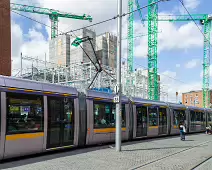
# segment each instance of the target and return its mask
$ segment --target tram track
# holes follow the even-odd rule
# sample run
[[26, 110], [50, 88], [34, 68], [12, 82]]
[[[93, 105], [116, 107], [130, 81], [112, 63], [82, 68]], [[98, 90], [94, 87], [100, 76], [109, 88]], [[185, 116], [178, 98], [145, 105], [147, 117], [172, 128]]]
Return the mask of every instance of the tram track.
[[[130, 169], [130, 170], [134, 170], [146, 167], [147, 166], [158, 162], [165, 159], [178, 154], [191, 150], [195, 148], [206, 144], [212, 142], [212, 140], [204, 142], [203, 142], [197, 145], [189, 147], [180, 151], [175, 152], [166, 156], [164, 156], [160, 158], [146, 163], [141, 165], [139, 165]], [[195, 165], [192, 169], [192, 170], [203, 164], [212, 158], [212, 156], [209, 157], [202, 162], [197, 165]]]
[[212, 155], [208, 157], [203, 161], [191, 168], [191, 170], [194, 170], [204, 164], [208, 162], [212, 159]]

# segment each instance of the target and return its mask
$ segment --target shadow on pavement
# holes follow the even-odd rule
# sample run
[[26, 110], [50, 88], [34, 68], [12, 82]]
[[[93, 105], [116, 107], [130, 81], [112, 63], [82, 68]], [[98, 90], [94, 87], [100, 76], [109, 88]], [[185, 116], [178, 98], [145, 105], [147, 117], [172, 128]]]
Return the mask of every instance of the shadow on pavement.
[[36, 163], [51, 160], [53, 159], [65, 157], [75, 155], [81, 154], [98, 150], [103, 149], [108, 149], [108, 146], [97, 146], [95, 147], [86, 148], [82, 148], [74, 149], [76, 148], [71, 149], [67, 149], [58, 151], [52, 151], [45, 153], [38, 154], [27, 156], [16, 158], [15, 158], [4, 160], [0, 163], [0, 169], [12, 168], [21, 166]]
[[[109, 144], [111, 145], [107, 144], [91, 146], [83, 148], [76, 148], [60, 150], [56, 151], [52, 151], [44, 153], [37, 154], [33, 155], [10, 159], [1, 161], [0, 165], [0, 169], [4, 169], [17, 167], [30, 164], [46, 161], [58, 158], [75, 155], [81, 154], [98, 150], [103, 149], [110, 149], [108, 148], [114, 149], [113, 147], [115, 146], [114, 143]], [[155, 138], [137, 139], [139, 140], [123, 142], [122, 145], [123, 146], [131, 145], [141, 143], [149, 142], [153, 141], [157, 141], [167, 139], [179, 138], [179, 136], [163, 136]], [[188, 148], [193, 146], [180, 146], [178, 147], [171, 147], [155, 148], [139, 149], [142, 150], [148, 150], [161, 149], [180, 148]], [[135, 151], [136, 149], [134, 150], [122, 150], [125, 151]], [[195, 141], [193, 140], [185, 140], [188, 141]], [[196, 135], [194, 134], [193, 134], [194, 137]], [[199, 135], [200, 134], [195, 134], [197, 135]]]

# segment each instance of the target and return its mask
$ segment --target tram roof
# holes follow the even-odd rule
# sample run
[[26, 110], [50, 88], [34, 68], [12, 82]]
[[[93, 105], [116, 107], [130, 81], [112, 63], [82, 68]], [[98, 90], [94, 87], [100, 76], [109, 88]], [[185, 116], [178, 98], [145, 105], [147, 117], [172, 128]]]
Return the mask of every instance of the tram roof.
[[132, 98], [132, 101], [136, 103], [149, 104], [161, 106], [167, 106], [167, 103], [166, 103], [162, 101], [158, 101], [150, 100], [141, 98], [137, 98], [136, 97]]
[[[96, 98], [109, 99], [114, 100], [112, 99], [116, 96], [115, 95], [114, 93], [101, 92], [93, 90], [87, 90], [86, 93], [87, 97]], [[128, 102], [126, 101], [130, 100], [125, 96], [122, 96], [122, 101]]]
[[34, 81], [33, 80], [29, 80], [17, 78], [12, 77], [2, 76], [0, 74], [0, 86], [6, 87], [10, 87], [22, 89], [28, 89], [41, 91], [45, 91], [61, 93], [73, 94], [77, 95], [78, 94], [77, 89], [73, 87], [60, 85], [47, 83]]
[[212, 112], [212, 109], [210, 108], [205, 108], [206, 111], [211, 112]]
[[185, 108], [186, 110], [186, 106], [183, 104], [175, 103], [167, 102], [168, 105], [173, 108]]
[[204, 111], [206, 109], [202, 108], [193, 106], [188, 106], [186, 107], [190, 110], [200, 110]]

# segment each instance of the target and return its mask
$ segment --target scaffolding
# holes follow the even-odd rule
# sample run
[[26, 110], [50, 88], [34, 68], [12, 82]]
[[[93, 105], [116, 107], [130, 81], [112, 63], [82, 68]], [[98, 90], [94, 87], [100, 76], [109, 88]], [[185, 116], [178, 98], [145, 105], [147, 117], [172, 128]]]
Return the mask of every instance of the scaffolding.
[[[21, 56], [21, 67], [18, 71], [16, 68], [16, 74], [15, 72], [14, 77], [42, 82], [57, 84], [74, 87], [78, 89], [79, 91], [84, 92], [88, 87], [92, 81], [96, 73], [96, 67], [90, 62], [85, 63], [81, 62], [75, 62], [68, 65], [60, 65], [46, 61], [40, 60], [41, 59], [25, 56]], [[148, 100], [148, 77], [147, 70], [137, 68], [135, 72], [128, 72], [127, 65], [122, 61], [122, 93], [129, 97], [140, 97]], [[105, 65], [101, 65], [104, 71], [100, 72], [99, 76], [92, 84], [91, 88], [98, 88], [96, 89], [105, 88], [110, 89], [113, 91], [115, 87], [116, 83], [116, 69]], [[160, 99], [164, 101], [168, 101], [168, 92], [160, 86]], [[23, 61], [27, 60], [31, 62], [31, 66], [23, 68]], [[131, 85], [127, 84], [128, 80], [133, 80], [135, 84]]]

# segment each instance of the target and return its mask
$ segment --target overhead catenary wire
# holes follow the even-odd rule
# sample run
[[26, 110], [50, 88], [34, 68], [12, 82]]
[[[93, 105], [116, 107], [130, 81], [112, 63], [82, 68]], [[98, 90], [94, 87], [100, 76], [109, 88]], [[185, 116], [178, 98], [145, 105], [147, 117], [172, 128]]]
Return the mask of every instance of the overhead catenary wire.
[[[205, 36], [201, 29], [200, 29], [198, 25], [195, 21], [190, 13], [186, 7], [183, 2], [183, 0], [179, 0], [179, 1], [190, 17], [200, 32], [206, 40], [207, 41], [209, 41]], [[209, 42], [208, 42], [210, 45], [212, 47], [211, 43]]]
[[[115, 16], [111, 18], [105, 20], [92, 24], [91, 24], [87, 26], [72, 30], [66, 32], [65, 34], [77, 31], [82, 29], [87, 28], [101, 24], [109, 21], [117, 19], [119, 16], [118, 14], [117, 16]], [[132, 13], [134, 13], [142, 9], [148, 8], [147, 7], [158, 3], [164, 1], [168, 1], [166, 0], [159, 0], [154, 2], [153, 2], [140, 8], [137, 8], [137, 9], [130, 12], [125, 13], [120, 16], [122, 17], [128, 15]]]
[[[101, 23], [109, 22], [109, 21], [117, 19], [120, 16], [117, 16], [119, 15], [115, 16], [111, 18], [105, 20], [92, 24], [91, 24], [87, 26], [82, 27], [74, 30], [69, 30], [71, 31], [64, 32], [58, 29], [57, 30], [63, 34], [67, 34], [73, 32], [83, 29], [98, 25], [103, 24]], [[138, 11], [139, 10], [147, 8], [147, 7], [163, 1], [168, 1], [166, 0], [160, 0], [156, 1], [150, 4], [144, 6], [140, 8], [137, 8], [136, 10], [126, 13], [125, 13], [121, 15], [122, 17]], [[32, 18], [17, 12], [13, 10], [11, 11], [19, 15], [29, 19], [36, 22], [46, 26], [50, 28], [52, 28], [52, 27], [48, 25], [36, 20]], [[2, 7], [5, 8], [7, 7]]]

